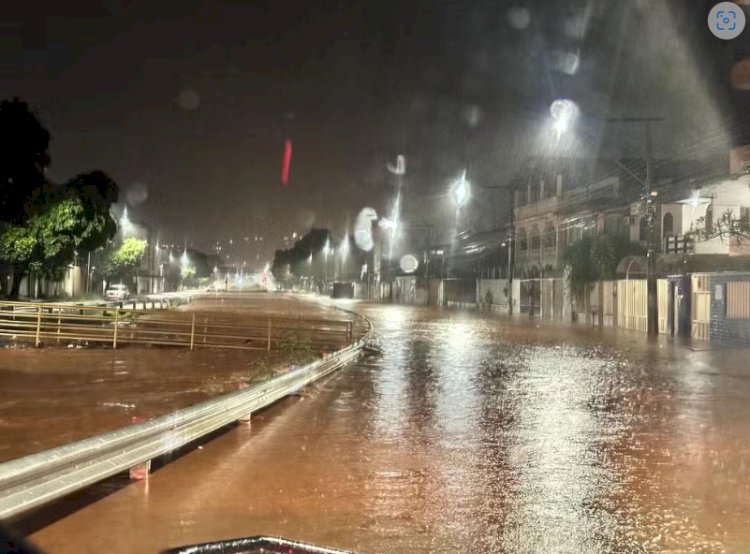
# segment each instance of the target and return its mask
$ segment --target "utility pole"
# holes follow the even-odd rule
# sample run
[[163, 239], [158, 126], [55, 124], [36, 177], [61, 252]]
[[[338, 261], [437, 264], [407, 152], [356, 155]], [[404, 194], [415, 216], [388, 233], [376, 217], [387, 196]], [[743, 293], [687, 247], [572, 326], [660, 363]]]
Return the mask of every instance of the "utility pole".
[[509, 315], [513, 315], [513, 298], [512, 287], [514, 275], [514, 261], [515, 239], [515, 201], [517, 185], [514, 181], [508, 186], [479, 186], [483, 189], [496, 190], [504, 190], [509, 192], [510, 196], [510, 200], [509, 204], [510, 208], [510, 232], [506, 243], [508, 252], [508, 310]]
[[645, 122], [645, 139], [644, 143], [646, 166], [645, 190], [644, 194], [648, 227], [647, 246], [647, 330], [649, 335], [658, 335], [658, 308], [656, 266], [656, 256], [654, 247], [655, 239], [655, 205], [652, 187], [652, 147], [651, 122], [648, 118]]
[[647, 330], [649, 335], [658, 335], [658, 308], [655, 239], [655, 209], [655, 194], [652, 188], [653, 173], [652, 168], [652, 144], [651, 123], [657, 121], [664, 121], [659, 117], [626, 117], [624, 118], [605, 118], [605, 121], [624, 122], [636, 122], [644, 125], [644, 154], [646, 169], [646, 174], [643, 186], [642, 200], [647, 224]]
[[508, 290], [507, 294], [508, 302], [508, 312], [509, 316], [513, 316], [513, 289], [514, 267], [515, 241], [515, 210], [516, 188], [515, 186], [510, 186], [509, 191], [511, 197], [510, 204], [510, 235], [508, 239]]

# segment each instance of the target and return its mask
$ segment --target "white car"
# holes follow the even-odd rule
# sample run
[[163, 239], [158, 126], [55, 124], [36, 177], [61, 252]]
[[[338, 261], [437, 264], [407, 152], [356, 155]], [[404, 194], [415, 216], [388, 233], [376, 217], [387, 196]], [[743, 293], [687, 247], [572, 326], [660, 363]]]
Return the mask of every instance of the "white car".
[[105, 292], [105, 299], [109, 301], [122, 301], [128, 299], [130, 295], [129, 290], [127, 286], [122, 284], [115, 284], [108, 287]]

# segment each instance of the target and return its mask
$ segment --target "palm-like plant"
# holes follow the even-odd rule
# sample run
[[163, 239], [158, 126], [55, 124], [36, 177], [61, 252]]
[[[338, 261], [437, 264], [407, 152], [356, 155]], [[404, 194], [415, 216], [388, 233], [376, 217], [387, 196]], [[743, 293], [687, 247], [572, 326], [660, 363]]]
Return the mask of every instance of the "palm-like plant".
[[[620, 238], [614, 238], [603, 232], [593, 236], [586, 236], [569, 247], [565, 253], [564, 260], [567, 272], [567, 283], [573, 299], [587, 310], [589, 302], [590, 294], [596, 283], [614, 278], [617, 265], [622, 258], [631, 254], [643, 254], [643, 249], [639, 245]], [[599, 286], [599, 303], [601, 309], [603, 305], [603, 286]], [[600, 308], [599, 314], [599, 323], [603, 324], [603, 312]]]

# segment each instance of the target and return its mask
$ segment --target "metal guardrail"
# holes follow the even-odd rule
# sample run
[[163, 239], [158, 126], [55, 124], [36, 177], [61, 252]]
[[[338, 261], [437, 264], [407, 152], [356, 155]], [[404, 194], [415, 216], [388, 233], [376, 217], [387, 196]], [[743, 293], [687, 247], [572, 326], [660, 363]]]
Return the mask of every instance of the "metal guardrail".
[[244, 417], [281, 399], [341, 367], [359, 356], [364, 345], [364, 338], [324, 358], [283, 375], [145, 422], [51, 449], [0, 464], [0, 520], [16, 516], [129, 469], [141, 463], [157, 458]]
[[7, 337], [13, 340], [33, 342], [36, 347], [44, 343], [87, 342], [105, 344], [115, 348], [123, 344], [133, 344], [186, 347], [192, 350], [196, 348], [216, 348], [250, 350], [270, 350], [281, 347], [289, 336], [299, 334], [309, 339], [310, 346], [324, 351], [335, 350], [354, 339], [354, 329], [352, 320], [328, 320], [263, 316], [251, 317], [202, 311], [188, 312], [169, 312], [158, 310], [134, 310], [96, 306], [38, 303], [0, 302], [0, 337]]

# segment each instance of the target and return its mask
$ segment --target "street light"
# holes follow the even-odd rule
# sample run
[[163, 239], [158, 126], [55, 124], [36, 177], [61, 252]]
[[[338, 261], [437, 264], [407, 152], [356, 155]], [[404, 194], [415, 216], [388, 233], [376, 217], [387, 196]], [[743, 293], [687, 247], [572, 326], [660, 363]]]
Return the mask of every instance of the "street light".
[[558, 99], [553, 102], [550, 108], [550, 112], [554, 121], [553, 126], [559, 140], [562, 135], [563, 134], [568, 131], [578, 114], [578, 107], [573, 101], [565, 99]]
[[124, 207], [123, 213], [120, 219], [120, 223], [123, 237], [125, 237], [131, 230], [132, 223], [131, 222], [128, 215], [127, 206]]
[[187, 266], [189, 262], [189, 259], [186, 250], [185, 250], [182, 255], [180, 259], [181, 266], [183, 267], [183, 268]]
[[345, 237], [342, 242], [340, 249], [341, 254], [343, 259], [346, 260], [348, 256], [349, 252], [350, 245], [349, 244], [349, 238]]
[[455, 204], [458, 208], [464, 207], [469, 201], [471, 194], [471, 189], [469, 181], [466, 178], [466, 170], [464, 170], [459, 178], [454, 183], [451, 190], [453, 199]]
[[[652, 189], [652, 146], [651, 123], [664, 120], [660, 117], [618, 117], [603, 119], [608, 122], [630, 122], [644, 125], [644, 141], [643, 145], [646, 175], [644, 181], [618, 160], [614, 163], [643, 185], [642, 200], [644, 204], [648, 227], [647, 248], [647, 331], [649, 335], [658, 335], [658, 302], [656, 270], [656, 255], [654, 246], [655, 238], [655, 198], [657, 194]], [[562, 133], [566, 132], [579, 113], [577, 105], [569, 100], [556, 100], [550, 107], [551, 114], [555, 122], [554, 126], [559, 138]]]

